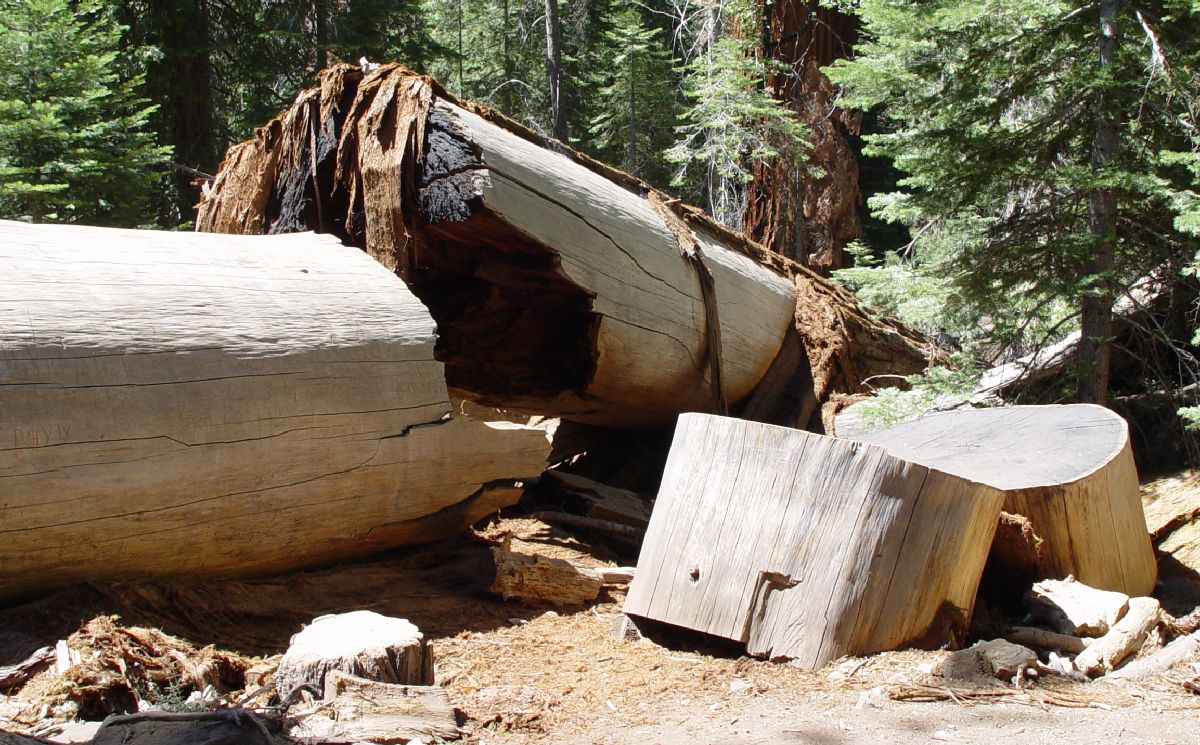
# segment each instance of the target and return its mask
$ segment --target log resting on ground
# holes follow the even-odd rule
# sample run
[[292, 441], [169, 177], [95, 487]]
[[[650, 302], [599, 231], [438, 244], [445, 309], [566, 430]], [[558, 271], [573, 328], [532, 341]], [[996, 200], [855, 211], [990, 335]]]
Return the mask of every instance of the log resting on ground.
[[700, 414], [681, 415], [661, 487], [624, 608], [624, 612], [743, 642], [751, 655], [792, 659], [794, 664], [814, 669], [837, 657], [913, 646], [931, 649], [963, 642], [1002, 500], [999, 490], [897, 458], [882, 447], [759, 423]]
[[428, 307], [438, 325], [437, 352], [453, 394], [487, 405], [616, 427], [669, 423], [682, 410], [722, 410], [744, 400], [751, 416], [787, 425], [819, 428], [832, 394], [857, 391], [863, 378], [880, 373], [913, 373], [926, 365], [919, 338], [905, 330], [868, 318], [849, 294], [801, 267], [746, 240], [642, 183], [484, 109], [455, 100], [431, 79], [391, 64], [366, 74], [348, 65], [323, 71], [318, 88], [302, 92], [291, 109], [229, 152], [212, 190], [199, 207], [199, 230], [240, 233], [280, 233], [306, 229], [334, 233], [395, 271]]
[[508, 503], [514, 502], [513, 482], [539, 475], [550, 447], [542, 429], [452, 416], [441, 363], [433, 359], [434, 321], [401, 281], [357, 250], [326, 236], [303, 235], [263, 238], [0, 223], [0, 545], [0, 597], [42, 591], [74, 581], [181, 575], [233, 575], [293, 568], [453, 535], [498, 507], [491, 492], [507, 486]]
[[[1004, 562], [998, 569], [1025, 583], [1044, 578], [1062, 579], [1070, 575], [1087, 586], [1138, 596], [1152, 593], [1158, 573], [1139, 493], [1138, 479], [1125, 421], [1107, 408], [1088, 404], [957, 410], [935, 414], [858, 437], [861, 441], [883, 445], [894, 454], [1004, 491], [1004, 512], [1025, 517], [1039, 541], [1020, 541], [993, 550], [991, 562]], [[1000, 531], [997, 540], [1020, 535], [1009, 531]]]

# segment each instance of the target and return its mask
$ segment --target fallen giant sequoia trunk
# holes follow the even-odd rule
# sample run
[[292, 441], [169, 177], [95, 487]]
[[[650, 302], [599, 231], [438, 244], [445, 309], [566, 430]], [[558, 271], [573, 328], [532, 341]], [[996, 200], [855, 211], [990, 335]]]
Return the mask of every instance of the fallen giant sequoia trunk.
[[456, 101], [432, 80], [392, 64], [369, 73], [344, 65], [322, 72], [320, 87], [301, 93], [293, 107], [261, 130], [256, 138], [231, 148], [210, 193], [199, 207], [200, 230], [241, 233], [281, 233], [310, 228], [339, 235], [396, 271], [430, 310], [438, 326], [438, 354], [453, 392], [480, 403], [605, 425], [628, 426], [669, 422], [681, 410], [722, 410], [755, 392], [745, 414], [797, 426], [818, 426], [831, 393], [855, 391], [867, 375], [919, 371], [926, 363], [915, 336], [866, 317], [849, 294], [650, 189], [644, 183], [588, 159], [491, 112]]
[[433, 359], [434, 325], [428, 313], [399, 280], [356, 249], [317, 235], [259, 238], [0, 223], [0, 518], [0, 597], [35, 592], [73, 581], [188, 574], [244, 574], [299, 566], [449, 536], [515, 498], [512, 480], [537, 476], [544, 467], [550, 445], [541, 429], [452, 417], [441, 363]]

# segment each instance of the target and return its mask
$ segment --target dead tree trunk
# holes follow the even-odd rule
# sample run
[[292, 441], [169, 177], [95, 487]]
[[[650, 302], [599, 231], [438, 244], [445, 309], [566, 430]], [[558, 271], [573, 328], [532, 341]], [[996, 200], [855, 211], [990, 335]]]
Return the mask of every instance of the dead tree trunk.
[[345, 65], [323, 72], [320, 87], [301, 94], [295, 105], [251, 140], [232, 148], [197, 219], [200, 230], [243, 233], [286, 232], [310, 228], [334, 232], [398, 273], [430, 310], [438, 326], [438, 353], [454, 393], [487, 405], [613, 426], [661, 425], [683, 410], [715, 410], [744, 400], [762, 415], [796, 426], [821, 427], [823, 408], [837, 392], [855, 392], [867, 375], [923, 369], [925, 358], [915, 335], [866, 317], [849, 294], [647, 187], [644, 183], [549, 141], [490, 111], [458, 102], [431, 80], [393, 64], [367, 74]]
[[773, 94], [808, 127], [811, 146], [805, 153], [808, 162], [800, 162], [792, 153], [761, 159], [754, 164], [743, 223], [747, 237], [822, 273], [845, 266], [844, 245], [861, 234], [857, 163], [847, 136], [858, 131], [858, 117], [837, 107], [838, 91], [820, 69], [848, 55], [857, 33], [854, 19], [811, 0], [783, 0], [766, 4], [761, 54], [785, 66], [786, 71], [773, 74], [767, 82]]
[[0, 597], [41, 591], [77, 581], [181, 575], [233, 575], [293, 568], [453, 535], [498, 507], [489, 490], [540, 474], [550, 448], [543, 430], [506, 423], [494, 424], [451, 414], [441, 363], [433, 358], [434, 324], [428, 313], [399, 280], [355, 249], [316, 235], [258, 238], [2, 223], [0, 231], [0, 439]]

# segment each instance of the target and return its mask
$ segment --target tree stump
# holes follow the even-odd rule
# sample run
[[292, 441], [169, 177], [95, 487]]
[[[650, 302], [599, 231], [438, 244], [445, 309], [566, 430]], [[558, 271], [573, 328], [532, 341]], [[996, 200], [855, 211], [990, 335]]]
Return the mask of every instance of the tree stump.
[[[883, 445], [894, 455], [1003, 490], [1005, 512], [1026, 517], [1032, 532], [1041, 542], [1021, 540], [994, 548], [990, 561], [999, 572], [1021, 577], [1026, 583], [1045, 578], [1061, 579], [1071, 575], [1088, 586], [1137, 596], [1150, 594], [1154, 590], [1157, 568], [1144, 516], [1126, 421], [1102, 406], [1083, 404], [958, 410], [936, 414], [861, 436], [860, 441]], [[1000, 537], [1017, 535], [1005, 530]]]
[[930, 648], [962, 642], [987, 553], [997, 523], [1002, 495], [995, 489], [895, 457], [881, 447], [758, 423], [699, 414], [680, 416], [662, 483], [624, 612], [744, 642], [751, 655], [789, 659], [812, 669], [840, 656], [915, 646]]
[[283, 699], [301, 685], [311, 685], [319, 692], [324, 691], [326, 675], [333, 670], [379, 682], [412, 685], [431, 685], [433, 681], [433, 654], [418, 628], [406, 620], [388, 617], [369, 611], [355, 611], [350, 613], [322, 616], [293, 637], [289, 648], [280, 661], [275, 677], [277, 694]]

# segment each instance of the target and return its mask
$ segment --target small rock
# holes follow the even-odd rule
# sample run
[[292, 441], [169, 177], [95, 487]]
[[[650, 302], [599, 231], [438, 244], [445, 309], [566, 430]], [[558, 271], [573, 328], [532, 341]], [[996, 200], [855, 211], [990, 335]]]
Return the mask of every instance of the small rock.
[[753, 686], [750, 681], [743, 679], [733, 679], [728, 686], [731, 693], [739, 693], [751, 690]]
[[62, 725], [57, 734], [48, 735], [44, 738], [55, 743], [61, 743], [65, 745], [85, 744], [91, 742], [102, 723], [94, 721], [74, 721]]
[[860, 693], [855, 706], [855, 710], [862, 710], [868, 708], [883, 708], [884, 704], [887, 700], [886, 690], [885, 686], [878, 686], [869, 690]]

